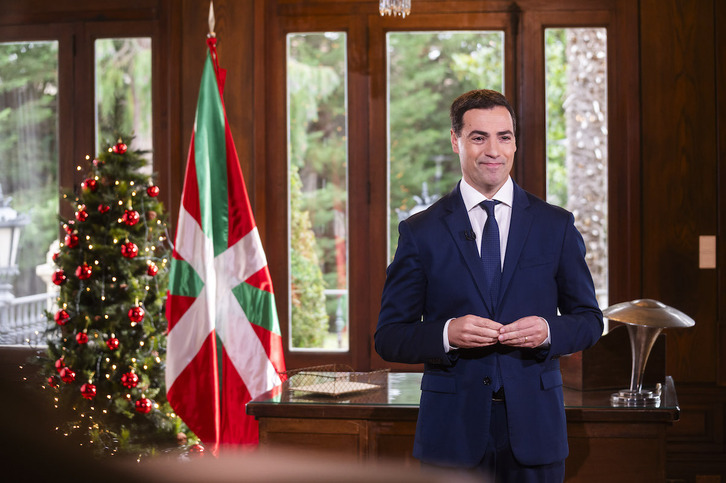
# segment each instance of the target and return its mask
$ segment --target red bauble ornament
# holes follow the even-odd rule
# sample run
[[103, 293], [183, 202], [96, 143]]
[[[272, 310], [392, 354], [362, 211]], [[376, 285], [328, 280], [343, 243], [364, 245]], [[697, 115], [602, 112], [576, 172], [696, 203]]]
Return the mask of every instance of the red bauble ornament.
[[79, 242], [79, 238], [77, 235], [73, 234], [67, 234], [65, 237], [64, 242], [65, 240], [65, 245], [69, 248], [74, 248], [78, 246]]
[[73, 233], [75, 221], [73, 220], [69, 220], [63, 227], [65, 232], [68, 234], [72, 234]]
[[71, 318], [69, 313], [65, 310], [61, 309], [61, 310], [57, 311], [54, 317], [55, 321], [57, 324], [62, 326], [66, 324], [70, 319]]
[[158, 196], [160, 192], [160, 188], [157, 186], [153, 185], [148, 187], [146, 191], [147, 191], [148, 196], [152, 197], [156, 197]]
[[62, 357], [55, 361], [54, 365], [57, 371], [58, 372], [59, 372], [65, 367], [65, 363], [64, 362], [63, 357]]
[[87, 220], [88, 216], [89, 216], [85, 205], [82, 205], [75, 213], [75, 217], [77, 220], [82, 222]]
[[127, 150], [128, 149], [127, 145], [120, 141], [117, 144], [112, 147], [113, 152], [117, 154], [124, 154]]
[[52, 282], [57, 285], [59, 286], [66, 282], [67, 278], [63, 270], [59, 269], [52, 274]]
[[147, 275], [152, 276], [152, 277], [158, 274], [158, 266], [153, 262], [149, 262], [147, 270]]
[[131, 242], [127, 242], [121, 246], [121, 252], [123, 257], [130, 258], [135, 258], [138, 254], [138, 247], [135, 243]]
[[132, 323], [138, 323], [142, 321], [144, 317], [145, 313], [142, 307], [136, 306], [137, 307], [132, 307], [128, 312], [128, 317]]
[[135, 210], [126, 210], [122, 216], [124, 223], [129, 226], [133, 226], [139, 222], [140, 218], [139, 213]]
[[86, 383], [81, 386], [80, 391], [83, 397], [88, 400], [93, 399], [96, 395], [97, 391], [96, 386], [90, 383]]
[[106, 344], [110, 350], [115, 350], [119, 348], [120, 342], [118, 338], [115, 337], [109, 338], [106, 343]]
[[89, 337], [88, 339], [88, 335], [84, 332], [79, 332], [75, 337], [78, 344], [84, 344], [88, 343]]
[[193, 444], [189, 449], [189, 454], [196, 457], [200, 457], [204, 455], [205, 450], [203, 446], [199, 444]]
[[92, 274], [92, 267], [88, 265], [85, 261], [82, 265], [78, 266], [75, 272], [76, 277], [80, 280], [85, 280], [90, 278]]
[[99, 204], [97, 210], [98, 208], [99, 213], [104, 214], [110, 210], [110, 206], [109, 205]]
[[93, 159], [92, 164], [97, 167], [98, 166], [102, 164], [103, 164], [103, 162], [96, 158], [97, 159]]
[[92, 178], [87, 178], [89, 179], [84, 180], [81, 185], [82, 189], [92, 191], [90, 192], [95, 192], [98, 188], [98, 181]]
[[58, 376], [49, 376], [47, 380], [49, 385], [54, 388], [57, 388], [59, 384], [59, 380]]
[[55, 252], [52, 256], [52, 258], [53, 262], [57, 262], [57, 261], [60, 256], [60, 252]]
[[143, 397], [135, 402], [135, 410], [140, 413], [147, 414], [151, 411], [152, 407], [152, 401], [147, 398]]
[[139, 381], [138, 375], [133, 372], [128, 372], [123, 374], [121, 378], [121, 382], [124, 387], [131, 389], [137, 386]]
[[76, 376], [75, 372], [73, 370], [66, 366], [67, 367], [63, 367], [60, 371], [60, 377], [62, 381], [66, 383], [70, 383], [74, 381]]

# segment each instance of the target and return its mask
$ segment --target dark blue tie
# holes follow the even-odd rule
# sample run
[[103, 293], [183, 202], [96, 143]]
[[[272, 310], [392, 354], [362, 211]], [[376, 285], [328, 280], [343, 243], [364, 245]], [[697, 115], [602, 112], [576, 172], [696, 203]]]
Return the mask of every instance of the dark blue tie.
[[501, 272], [500, 244], [499, 229], [494, 213], [496, 204], [500, 201], [491, 201], [487, 200], [479, 204], [487, 213], [487, 219], [483, 229], [481, 243], [481, 258], [485, 276], [488, 285], [492, 311], [494, 311], [498, 300]]

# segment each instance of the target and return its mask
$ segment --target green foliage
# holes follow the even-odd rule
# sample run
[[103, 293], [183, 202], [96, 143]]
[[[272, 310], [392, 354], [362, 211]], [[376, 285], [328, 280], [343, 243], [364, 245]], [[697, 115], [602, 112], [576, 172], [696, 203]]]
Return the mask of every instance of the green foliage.
[[33, 287], [35, 266], [44, 262], [45, 255], [51, 242], [57, 235], [55, 220], [58, 210], [58, 142], [57, 138], [58, 42], [23, 42], [19, 43], [0, 43], [0, 182], [4, 195], [12, 195], [14, 210], [31, 217], [31, 223], [24, 228], [21, 238], [18, 261], [21, 273], [16, 283], [15, 296], [38, 292], [38, 287]]
[[98, 39], [94, 42], [97, 78], [96, 87], [98, 130], [97, 137], [101, 142], [114, 143], [118, 138], [120, 133], [131, 133], [138, 136], [151, 132], [151, 54], [151, 38], [110, 38], [108, 39]]
[[[164, 309], [168, 280], [169, 246], [164, 209], [158, 198], [146, 190], [153, 185], [151, 176], [138, 172], [147, 163], [138, 152], [109, 150], [98, 155], [79, 193], [63, 195], [76, 211], [76, 220], [60, 220], [66, 235], [54, 259], [58, 269], [67, 278], [59, 286], [58, 308], [67, 312], [69, 319], [63, 326], [55, 322], [55, 313], [48, 313], [47, 355], [40, 358], [41, 372], [48, 380], [47, 388], [68, 417], [68, 431], [85, 434], [96, 449], [103, 454], [130, 453], [138, 456], [176, 448], [178, 432], [186, 430], [167, 402], [165, 386], [166, 328]], [[137, 411], [136, 402], [146, 398], [154, 402], [149, 414]], [[138, 385], [126, 388], [122, 381], [127, 372], [138, 375]], [[75, 380], [63, 382], [58, 366], [63, 366], [75, 372]], [[96, 395], [88, 399], [82, 397], [81, 388], [87, 383], [95, 385]], [[122, 247], [131, 243], [138, 247], [138, 256], [124, 257]], [[143, 320], [136, 322], [129, 314], [134, 307], [144, 310]], [[90, 277], [85, 280], [77, 271], [84, 263], [91, 267]], [[108, 342], [118, 338], [118, 348], [114, 349]], [[87, 334], [88, 342], [78, 340], [79, 334]], [[136, 212], [139, 216], [138, 222], [132, 223]], [[95, 190], [91, 185], [91, 179], [96, 182]]]
[[565, 29], [547, 29], [545, 35], [546, 77], [546, 85], [547, 117], [546, 121], [547, 151], [547, 201], [563, 207], [567, 205], [567, 185], [568, 175], [566, 169], [566, 131], [565, 114], [563, 106], [566, 98], [567, 80], [566, 40]]
[[291, 215], [291, 258], [293, 347], [320, 348], [328, 328], [328, 321], [335, 315], [335, 307], [326, 313], [325, 288], [338, 288], [340, 284], [337, 255], [336, 220], [345, 216], [347, 197], [347, 166], [345, 58], [345, 36], [335, 33], [293, 35], [288, 38], [288, 81], [290, 150], [289, 148]]
[[325, 300], [323, 279], [316, 250], [316, 239], [312, 229], [309, 214], [302, 207], [302, 199], [301, 184], [297, 169], [294, 165], [290, 170], [291, 259], [290, 259], [292, 318], [294, 322], [292, 328], [292, 339], [293, 347], [300, 348], [317, 348], [322, 346], [324, 337], [327, 330], [328, 317], [325, 308]]

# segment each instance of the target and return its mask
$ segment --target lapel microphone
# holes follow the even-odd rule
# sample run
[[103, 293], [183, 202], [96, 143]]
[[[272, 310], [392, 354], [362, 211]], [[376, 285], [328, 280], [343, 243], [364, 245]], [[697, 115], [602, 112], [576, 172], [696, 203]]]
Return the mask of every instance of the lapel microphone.
[[469, 230], [464, 232], [464, 238], [468, 241], [475, 241], [476, 239], [476, 234], [473, 230]]

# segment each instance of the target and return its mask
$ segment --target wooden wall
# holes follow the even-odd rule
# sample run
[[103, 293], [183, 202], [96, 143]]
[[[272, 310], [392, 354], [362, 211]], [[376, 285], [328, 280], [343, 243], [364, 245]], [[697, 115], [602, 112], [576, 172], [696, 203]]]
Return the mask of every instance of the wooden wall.
[[[726, 122], [726, 7], [721, 0], [640, 0], [640, 15], [642, 190], [642, 296], [660, 300], [684, 311], [695, 319], [696, 327], [668, 333], [667, 371], [676, 381], [682, 412], [682, 419], [673, 426], [668, 439], [668, 475], [675, 481], [726, 481], [726, 331], [724, 285], [724, 218]], [[699, 236], [715, 236], [718, 241], [718, 269], [699, 269]]]

